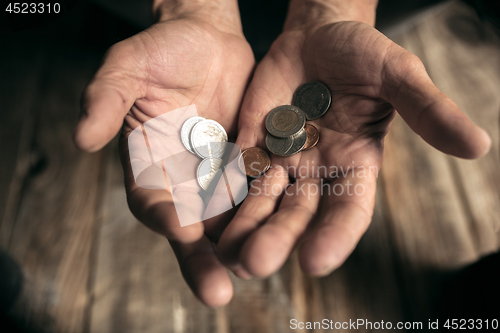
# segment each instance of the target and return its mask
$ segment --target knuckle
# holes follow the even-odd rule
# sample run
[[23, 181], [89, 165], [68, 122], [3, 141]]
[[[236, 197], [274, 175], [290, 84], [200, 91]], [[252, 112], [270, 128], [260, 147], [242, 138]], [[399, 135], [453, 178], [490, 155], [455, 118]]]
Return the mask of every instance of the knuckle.
[[414, 54], [410, 52], [405, 52], [405, 62], [407, 66], [407, 70], [413, 72], [418, 72], [424, 70], [425, 72], [425, 68], [423, 63], [419, 57]]

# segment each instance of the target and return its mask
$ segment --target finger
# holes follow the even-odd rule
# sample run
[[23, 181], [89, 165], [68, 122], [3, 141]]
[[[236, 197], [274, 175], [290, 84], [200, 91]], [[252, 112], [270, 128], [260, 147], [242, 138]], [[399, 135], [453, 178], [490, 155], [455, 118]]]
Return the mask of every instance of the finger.
[[217, 216], [215, 216], [203, 221], [205, 229], [205, 233], [210, 240], [214, 242], [218, 242], [225, 228], [234, 216], [236, 212], [236, 209], [231, 209], [224, 212]]
[[[138, 220], [154, 231], [166, 236], [168, 239], [182, 243], [191, 243], [203, 238], [204, 228], [202, 223], [198, 223], [182, 226], [179, 219], [179, 215], [184, 216], [189, 214], [201, 216], [201, 212], [192, 212], [193, 207], [203, 207], [203, 203], [201, 198], [196, 191], [190, 191], [187, 189], [176, 198], [178, 205], [174, 204], [174, 199], [171, 192], [167, 190], [168, 186], [163, 170], [153, 175], [157, 183], [164, 182], [162, 186], [157, 186], [158, 189], [149, 189], [138, 186], [133, 174], [129, 154], [127, 139], [127, 135], [120, 137], [120, 153], [121, 161], [124, 171], [124, 179], [127, 195], [127, 200], [131, 211]], [[179, 211], [184, 207], [178, 203], [189, 203], [191, 207], [185, 207], [184, 211]], [[144, 183], [152, 183], [150, 180]]]
[[127, 64], [121, 58], [125, 54], [122, 46], [119, 43], [109, 50], [105, 60], [93, 79], [84, 92], [82, 96], [82, 116], [75, 130], [74, 136], [74, 140], [77, 147], [85, 151], [91, 152], [99, 150], [109, 142], [119, 131], [122, 125], [124, 117], [133, 105], [139, 96], [134, 81], [133, 74], [129, 72]]
[[214, 188], [209, 190], [210, 196], [206, 202], [206, 208], [204, 214], [205, 233], [212, 241], [217, 242], [226, 226], [233, 218], [237, 210], [236, 205], [238, 205], [246, 198], [248, 189], [247, 178], [241, 172], [237, 159], [241, 157], [241, 152], [238, 146], [232, 147], [226, 163], [220, 170], [221, 172], [216, 174], [211, 184]]
[[319, 224], [308, 239], [302, 244], [299, 256], [302, 269], [309, 274], [317, 276], [325, 276], [340, 266], [352, 252], [369, 225], [373, 211], [376, 186], [376, 176], [367, 171], [361, 178], [359, 168], [352, 174], [324, 186], [322, 200], [320, 204], [320, 213]]
[[195, 295], [205, 304], [212, 307], [217, 307], [225, 305], [230, 301], [233, 295], [233, 289], [231, 281], [224, 266], [219, 261], [211, 243], [205, 236], [201, 239], [191, 244], [184, 244], [172, 241], [169, 241], [176, 255], [182, 274], [184, 278]]
[[[145, 189], [137, 187], [127, 195], [128, 203], [131, 211], [136, 218], [152, 230], [165, 236], [170, 240], [174, 240], [181, 243], [191, 243], [198, 240], [203, 237], [204, 231], [203, 223], [196, 223], [184, 226], [181, 225], [178, 214], [179, 207], [176, 206], [170, 192], [166, 190]], [[197, 193], [190, 195], [190, 199], [193, 203], [196, 199]]]
[[288, 175], [282, 166], [273, 166], [266, 174], [253, 181], [249, 191], [248, 195], [233, 219], [228, 225], [222, 234], [218, 243], [217, 250], [222, 262], [233, 270], [239, 267], [240, 263], [238, 259], [241, 247], [250, 234], [270, 216], [275, 210], [289, 181]]
[[289, 256], [298, 240], [304, 233], [307, 227], [315, 217], [320, 198], [321, 188], [321, 180], [317, 179], [299, 179], [291, 186], [287, 188], [284, 195], [277, 212], [273, 215], [258, 229], [251, 235], [245, 243], [241, 251], [240, 259], [245, 270], [254, 276], [261, 277], [266, 277], [279, 270]]
[[[284, 47], [286, 52], [273, 52], [274, 57], [267, 56], [259, 65], [256, 70], [244, 98], [239, 117], [237, 143], [241, 149], [258, 146], [265, 147], [265, 140], [266, 132], [264, 124], [266, 115], [276, 106], [291, 103], [293, 92], [292, 87], [298, 86], [303, 75], [303, 67], [301, 63], [300, 55], [292, 56], [297, 52], [287, 52], [292, 45], [276, 45], [272, 47], [277, 49]], [[232, 269], [234, 273], [240, 276], [239, 271], [246, 277], [250, 276], [241, 266], [238, 258], [241, 247], [245, 239], [274, 212], [282, 195], [279, 191], [271, 192], [272, 187], [284, 189], [289, 183], [288, 176], [282, 167], [276, 168], [278, 164], [274, 163], [273, 167], [265, 175], [254, 181], [247, 197], [233, 219], [224, 231], [218, 243], [218, 251], [223, 263]]]
[[427, 142], [441, 151], [458, 157], [471, 159], [481, 157], [489, 151], [491, 144], [491, 139], [485, 131], [471, 122], [455, 103], [436, 87], [428, 75], [421, 61], [416, 56], [399, 47], [393, 49], [387, 56], [383, 72], [383, 89], [386, 94], [385, 98], [392, 104], [411, 128]]

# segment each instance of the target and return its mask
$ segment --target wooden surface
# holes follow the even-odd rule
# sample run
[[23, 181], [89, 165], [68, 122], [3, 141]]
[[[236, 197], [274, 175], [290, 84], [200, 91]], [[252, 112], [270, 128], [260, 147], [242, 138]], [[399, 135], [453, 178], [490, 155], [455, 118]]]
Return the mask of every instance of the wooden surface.
[[25, 278], [22, 294], [8, 314], [27, 332], [196, 332], [290, 332], [289, 320], [318, 321], [327, 318], [337, 321], [364, 319], [372, 321], [426, 321], [436, 317], [435, 305], [443, 283], [450, 274], [499, 249], [500, 229], [499, 115], [500, 109], [500, 40], [489, 27], [479, 22], [472, 11], [460, 3], [452, 2], [441, 6], [410, 24], [391, 31], [391, 38], [420, 57], [437, 86], [458, 103], [471, 119], [488, 130], [493, 139], [493, 149], [487, 156], [475, 161], [459, 160], [432, 150], [397, 117], [387, 138], [384, 163], [378, 183], [377, 202], [372, 224], [354, 252], [342, 267], [326, 278], [316, 279], [302, 275], [294, 253], [282, 270], [268, 279], [245, 281], [234, 278], [235, 297], [228, 306], [218, 309], [206, 309], [194, 298], [182, 278], [173, 253], [165, 239], [147, 229], [133, 218], [127, 207], [115, 141], [98, 154], [84, 154], [76, 151], [71, 142], [71, 131], [77, 119], [80, 92], [98, 66], [103, 50], [102, 45], [66, 41], [41, 39], [26, 35], [0, 37], [11, 49], [2, 55], [0, 83], [3, 105], [0, 128], [0, 246], [8, 251], [22, 267]]

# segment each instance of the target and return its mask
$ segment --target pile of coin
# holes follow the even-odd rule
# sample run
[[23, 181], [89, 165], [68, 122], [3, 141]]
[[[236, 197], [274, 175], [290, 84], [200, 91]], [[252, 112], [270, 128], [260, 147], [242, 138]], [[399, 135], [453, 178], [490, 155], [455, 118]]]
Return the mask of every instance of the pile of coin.
[[266, 137], [266, 147], [274, 154], [280, 156], [291, 156], [305, 150], [313, 148], [319, 142], [319, 132], [317, 128], [311, 124], [307, 124], [305, 120], [314, 120], [324, 115], [330, 107], [331, 101], [331, 94], [327, 86], [319, 82], [312, 82], [302, 85], [296, 92], [293, 99], [292, 105], [286, 105], [278, 106], [269, 113], [266, 119], [265, 124], [268, 133]]
[[[324, 115], [329, 109], [331, 102], [331, 94], [327, 86], [319, 82], [311, 82], [303, 85], [296, 91], [291, 105], [278, 106], [269, 113], [266, 119], [265, 124], [268, 133], [265, 140], [267, 148], [274, 154], [281, 156], [290, 156], [312, 148], [319, 142], [319, 131], [315, 126], [305, 122], [309, 120], [314, 120]], [[224, 145], [227, 141], [227, 133], [218, 122], [200, 117], [191, 117], [184, 122], [181, 131], [181, 138], [184, 145], [187, 150], [203, 159], [200, 163], [197, 170], [197, 177], [200, 187], [207, 191], [221, 165], [224, 152]], [[244, 149], [239, 161], [239, 167], [247, 176], [256, 177], [264, 173], [270, 168], [271, 162], [269, 155], [263, 149], [256, 147]]]
[[225, 144], [228, 139], [227, 134], [222, 125], [215, 121], [201, 117], [191, 117], [185, 121], [181, 129], [181, 139], [183, 144], [187, 150], [203, 159], [200, 163], [197, 169], [197, 177], [198, 183], [202, 189], [207, 190], [215, 176], [221, 165]]

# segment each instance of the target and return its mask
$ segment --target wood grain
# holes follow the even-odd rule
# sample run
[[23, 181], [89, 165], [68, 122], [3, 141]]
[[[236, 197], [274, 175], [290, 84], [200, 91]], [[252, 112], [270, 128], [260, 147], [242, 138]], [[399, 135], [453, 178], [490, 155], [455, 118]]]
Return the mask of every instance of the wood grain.
[[[397, 256], [405, 288], [406, 310], [408, 318], [423, 320], [433, 317], [432, 304], [443, 276], [476, 260], [486, 253], [498, 250], [498, 174], [491, 167], [498, 164], [498, 119], [498, 114], [499, 96], [492, 91], [498, 86], [499, 46], [498, 40], [487, 27], [479, 23], [470, 9], [457, 2], [451, 2], [434, 15], [427, 17], [415, 27], [396, 39], [398, 43], [420, 57], [436, 85], [456, 101], [472, 120], [488, 129], [495, 142], [491, 154], [476, 161], [463, 161], [445, 155], [431, 148], [413, 133], [401, 119], [396, 120], [386, 141], [386, 151], [382, 174], [393, 232], [393, 239], [397, 248]], [[453, 28], [460, 25], [465, 30], [458, 34]], [[479, 34], [483, 39], [476, 39]], [[469, 26], [462, 20], [467, 20]]]
[[[0, 83], [0, 91], [11, 98], [5, 98], [2, 108], [2, 120], [0, 124], [0, 179], [0, 246], [6, 248], [9, 244], [15, 217], [18, 207], [24, 181], [29, 171], [33, 159], [30, 153], [36, 121], [39, 115], [38, 103], [40, 96], [40, 83], [44, 74], [43, 60], [45, 55], [40, 51], [27, 55], [22, 53], [22, 44], [12, 38], [3, 42], [10, 44], [12, 48], [4, 57], [1, 67], [2, 79]], [[22, 66], [16, 69], [11, 64], [18, 61], [32, 61], [33, 66]]]
[[96, 204], [99, 198], [99, 180], [101, 154], [86, 155], [77, 151], [72, 142], [72, 129], [78, 116], [79, 96], [97, 63], [96, 55], [78, 49], [64, 48], [51, 52], [42, 68], [48, 70], [42, 80], [36, 76], [28, 79], [42, 83], [35, 108], [40, 112], [33, 138], [29, 146], [30, 150], [21, 152], [26, 155], [17, 158], [22, 160], [36, 156], [39, 161], [38, 166], [23, 179], [23, 187], [19, 207], [14, 216], [8, 250], [22, 267], [24, 276], [23, 293], [11, 312], [26, 330], [58, 332], [82, 332], [88, 300], [87, 288], [89, 269], [89, 255], [93, 242]]
[[[452, 98], [473, 121], [486, 129], [493, 139], [491, 153], [477, 161], [466, 161], [450, 158], [449, 162], [459, 191], [476, 249], [482, 255], [495, 251], [498, 247], [500, 224], [500, 207], [499, 203], [500, 175], [498, 171], [499, 160], [499, 129], [500, 97], [498, 90], [500, 83], [500, 39], [489, 26], [481, 24], [473, 12], [463, 4], [456, 3], [447, 10], [442, 12], [437, 19], [422, 22], [408, 46], [411, 50], [422, 58], [435, 84]], [[454, 73], [459, 69], [459, 75]], [[453, 41], [447, 43], [442, 41]]]
[[[240, 280], [234, 277], [235, 296], [227, 307], [226, 311], [228, 316], [230, 332], [283, 332], [289, 330], [289, 323], [290, 319], [304, 316], [303, 310], [304, 304], [299, 302], [299, 307], [296, 307], [297, 301], [305, 300], [303, 293], [302, 274], [296, 267], [297, 261], [292, 259], [287, 261], [281, 271], [264, 280], [260, 279], [253, 279], [248, 281]], [[302, 294], [297, 296], [297, 290]]]
[[[338, 322], [360, 319], [376, 322], [421, 321], [425, 323], [436, 316], [433, 306], [446, 276], [490, 253], [498, 251], [500, 244], [500, 175], [498, 171], [500, 143], [499, 119], [500, 101], [500, 40], [487, 25], [480, 22], [470, 8], [456, 1], [451, 1], [413, 21], [402, 30], [390, 30], [395, 41], [421, 58], [435, 84], [453, 99], [472, 120], [487, 129], [493, 139], [492, 153], [476, 161], [459, 160], [436, 151], [416, 136], [400, 118], [396, 119], [386, 140], [385, 158], [379, 179], [373, 223], [343, 267], [321, 280], [305, 276], [300, 269], [295, 251], [280, 271], [268, 279], [243, 281], [233, 276], [235, 295], [229, 306], [210, 310], [201, 305], [184, 282], [174, 255], [166, 240], [138, 223], [128, 210], [115, 140], [101, 153], [89, 155], [77, 152], [71, 141], [71, 130], [76, 121], [79, 96], [85, 84], [97, 67], [100, 53], [86, 46], [48, 45], [24, 56], [9, 55], [10, 61], [25, 65], [18, 72], [3, 66], [0, 87], [6, 99], [5, 121], [0, 123], [0, 243], [19, 263], [25, 274], [23, 293], [11, 313], [27, 331], [48, 332], [108, 332], [217, 333], [290, 332], [289, 319], [318, 322], [325, 318]], [[296, 332], [327, 332], [321, 328]]]
[[[403, 303], [402, 290], [399, 284], [400, 273], [395, 261], [395, 249], [391, 239], [390, 221], [387, 217], [383, 185], [379, 178], [379, 183], [375, 209], [372, 223], [355, 250], [344, 264], [329, 276], [319, 280], [322, 292], [322, 299], [324, 306], [324, 318], [339, 322], [355, 321], [359, 319], [372, 322], [388, 321], [395, 322], [405, 317], [402, 311]], [[363, 327], [355, 331], [364, 332], [371, 332], [369, 328]]]

